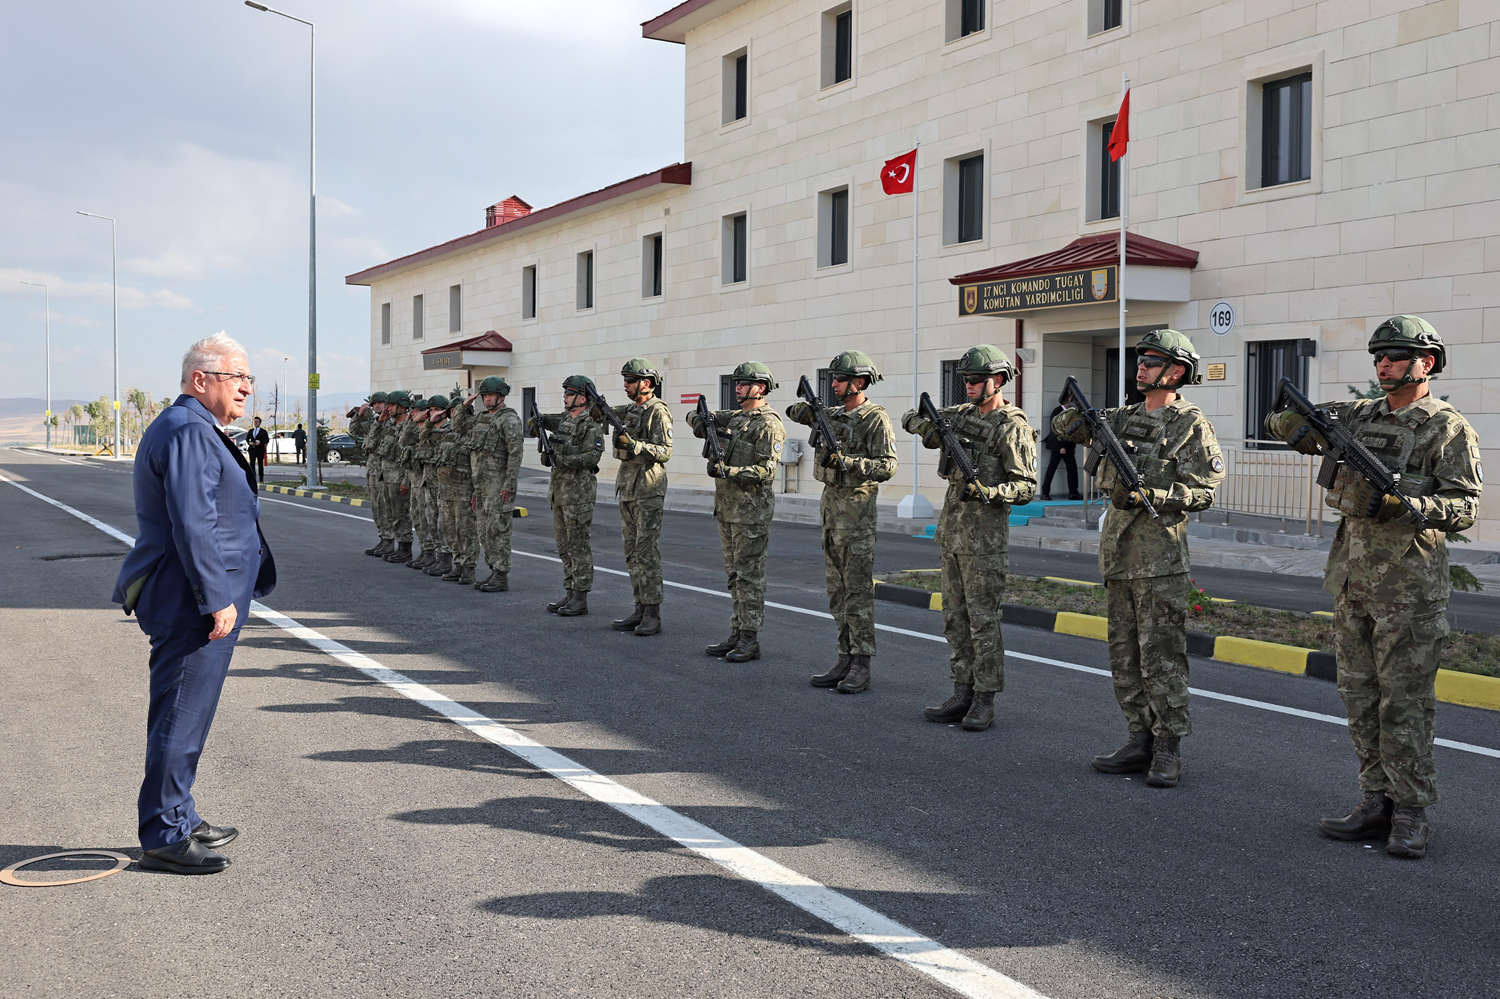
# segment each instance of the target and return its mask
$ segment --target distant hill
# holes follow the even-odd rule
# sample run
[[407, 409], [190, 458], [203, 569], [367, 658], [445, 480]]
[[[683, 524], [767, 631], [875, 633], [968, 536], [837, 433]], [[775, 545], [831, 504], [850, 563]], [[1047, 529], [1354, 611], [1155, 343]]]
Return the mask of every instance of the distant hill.
[[[16, 397], [14, 398], [0, 398], [0, 419], [15, 417], [28, 417], [34, 415], [39, 426], [47, 406], [45, 399], [38, 397]], [[55, 414], [66, 410], [76, 403], [82, 403], [93, 400], [66, 398], [53, 398], [53, 410]]]

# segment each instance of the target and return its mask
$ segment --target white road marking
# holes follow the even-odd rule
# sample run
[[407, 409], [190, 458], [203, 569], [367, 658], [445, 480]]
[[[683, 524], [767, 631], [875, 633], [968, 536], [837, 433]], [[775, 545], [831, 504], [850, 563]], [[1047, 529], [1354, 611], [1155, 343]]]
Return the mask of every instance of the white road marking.
[[[251, 601], [251, 613], [452, 722], [738, 876], [756, 884], [841, 931], [963, 995], [980, 999], [1046, 999], [1040, 993], [871, 909], [571, 759], [381, 664], [257, 601]], [[132, 546], [134, 539], [78, 510], [6, 478], [6, 482]]]
[[275, 499], [261, 495], [260, 502], [265, 503], [275, 503], [310, 510], [317, 512], [331, 514], [370, 522], [373, 518], [347, 513], [341, 511], [324, 509], [290, 501]]

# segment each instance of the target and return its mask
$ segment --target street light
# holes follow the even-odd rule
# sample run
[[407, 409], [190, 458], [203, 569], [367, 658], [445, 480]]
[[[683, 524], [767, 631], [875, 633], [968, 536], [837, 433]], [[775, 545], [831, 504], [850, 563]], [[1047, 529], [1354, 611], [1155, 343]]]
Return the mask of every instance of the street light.
[[43, 288], [44, 297], [45, 345], [44, 357], [46, 389], [46, 406], [44, 423], [46, 430], [46, 445], [50, 450], [51, 444], [51, 422], [52, 418], [51, 403], [50, 354], [50, 291], [45, 283], [32, 282], [24, 280], [20, 283]]
[[[315, 47], [315, 25], [311, 22], [250, 0], [245, 0], [246, 6], [261, 11], [275, 14], [308, 26], [310, 30], [310, 109], [309, 226], [309, 309], [308, 332], [308, 406], [309, 418], [314, 425], [312, 438], [316, 441], [317, 390], [319, 386], [316, 345], [317, 314], [316, 299], [316, 109], [315, 90], [316, 70]], [[320, 476], [316, 443], [307, 452], [306, 479], [308, 486], [320, 484]]]
[[110, 221], [112, 229], [112, 269], [114, 373], [112, 406], [114, 421], [114, 457], [119, 458], [121, 454], [119, 359], [117, 262], [116, 245], [116, 219], [82, 211], [77, 211], [79, 215]]

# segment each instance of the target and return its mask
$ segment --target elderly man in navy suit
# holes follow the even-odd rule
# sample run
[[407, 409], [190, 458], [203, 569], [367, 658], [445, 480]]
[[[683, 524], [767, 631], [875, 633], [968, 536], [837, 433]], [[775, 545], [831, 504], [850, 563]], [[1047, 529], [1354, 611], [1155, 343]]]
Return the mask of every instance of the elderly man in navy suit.
[[181, 874], [215, 874], [229, 865], [229, 858], [216, 851], [238, 836], [236, 828], [213, 826], [197, 814], [191, 788], [240, 630], [248, 616], [250, 601], [268, 594], [275, 586], [275, 564], [258, 525], [258, 501], [253, 470], [223, 429], [243, 413], [254, 382], [243, 347], [222, 332], [194, 343], [183, 359], [180, 396], [152, 422], [139, 442], [133, 474], [138, 537], [118, 577], [113, 599], [135, 616], [151, 642], [145, 776], [138, 799], [141, 868]]

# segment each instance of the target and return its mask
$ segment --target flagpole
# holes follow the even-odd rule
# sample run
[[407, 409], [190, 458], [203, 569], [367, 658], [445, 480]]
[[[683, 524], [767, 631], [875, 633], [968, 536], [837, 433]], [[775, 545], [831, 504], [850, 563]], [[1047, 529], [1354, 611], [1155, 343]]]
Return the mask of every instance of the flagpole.
[[[919, 378], [919, 361], [918, 346], [919, 326], [918, 257], [919, 253], [918, 232], [918, 209], [919, 187], [917, 183], [917, 169], [920, 152], [920, 137], [915, 140], [912, 169], [913, 177], [913, 298], [913, 340], [912, 393], [913, 409], [918, 408]], [[917, 508], [920, 504], [918, 465], [919, 453], [917, 437], [913, 436], [912, 472], [913, 476], [913, 516], [918, 512]]]
[[[1125, 282], [1127, 255], [1126, 251], [1129, 189], [1128, 172], [1128, 146], [1120, 159], [1120, 189], [1119, 193], [1120, 207], [1120, 239], [1117, 281], [1117, 296], [1119, 304], [1119, 392], [1118, 397], [1120, 407], [1125, 406], [1127, 401], [1126, 387], [1126, 318], [1127, 312]], [[1128, 74], [1122, 72], [1122, 89], [1121, 96], [1122, 106], [1129, 89]], [[1121, 127], [1118, 118], [1114, 128]], [[1125, 126], [1128, 134], [1128, 117]]]

